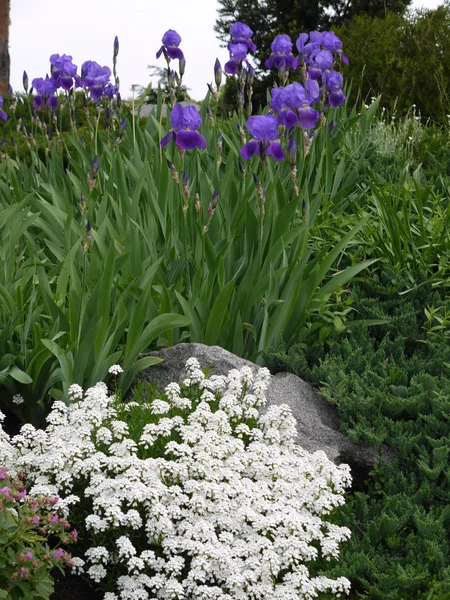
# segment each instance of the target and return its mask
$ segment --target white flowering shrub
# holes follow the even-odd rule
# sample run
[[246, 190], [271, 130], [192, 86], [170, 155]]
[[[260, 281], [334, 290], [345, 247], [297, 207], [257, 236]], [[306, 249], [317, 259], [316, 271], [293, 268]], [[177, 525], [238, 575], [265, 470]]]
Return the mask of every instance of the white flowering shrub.
[[[414, 103], [404, 118], [396, 119], [395, 109], [389, 120], [386, 114], [385, 108], [382, 108], [380, 117], [374, 123], [370, 132], [370, 139], [374, 146], [378, 154], [386, 157], [403, 156], [408, 159], [412, 159], [415, 147], [419, 145], [426, 132], [426, 124], [422, 124], [420, 113], [416, 113], [416, 107]], [[372, 98], [372, 103], [377, 99]]]
[[44, 432], [27, 425], [10, 441], [7, 457], [33, 484], [32, 493], [58, 494], [63, 513], [80, 524], [80, 542], [88, 545], [85, 555], [74, 558], [75, 569], [103, 587], [105, 600], [143, 600], [147, 598], [217, 600], [296, 600], [316, 597], [321, 591], [339, 596], [350, 589], [346, 578], [331, 579], [317, 573], [318, 559], [338, 558], [339, 544], [350, 537], [350, 531], [327, 521], [326, 516], [345, 500], [343, 495], [351, 480], [348, 465], [335, 466], [322, 451], [311, 454], [295, 444], [296, 424], [288, 406], [273, 406], [261, 415], [271, 374], [263, 368], [254, 377], [250, 368], [230, 371], [227, 377], [214, 376], [206, 379], [195, 358], [186, 363], [188, 377], [181, 385], [170, 383], [164, 396], [142, 405], [136, 402], [120, 404], [101, 382], [84, 393], [77, 385], [71, 388], [73, 400], [69, 406], [55, 401]]

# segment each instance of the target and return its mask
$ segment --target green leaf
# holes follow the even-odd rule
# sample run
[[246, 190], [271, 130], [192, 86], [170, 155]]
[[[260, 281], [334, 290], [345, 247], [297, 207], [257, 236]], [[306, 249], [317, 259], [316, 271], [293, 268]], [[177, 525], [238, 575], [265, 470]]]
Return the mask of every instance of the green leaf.
[[63, 385], [65, 394], [67, 395], [67, 391], [69, 386], [73, 384], [73, 358], [68, 354], [59, 346], [52, 340], [46, 339], [41, 339], [42, 343], [55, 355], [58, 360], [63, 376]]
[[35, 591], [38, 595], [44, 599], [48, 598], [53, 594], [54, 590], [54, 581], [50, 575], [47, 574], [37, 582], [35, 586]]
[[213, 345], [218, 342], [219, 334], [227, 314], [227, 308], [230, 298], [235, 286], [235, 282], [234, 279], [227, 283], [219, 293], [212, 307], [205, 334], [205, 345]]
[[132, 340], [134, 343], [128, 347], [129, 341], [127, 338], [126, 357], [124, 361], [123, 368], [124, 372], [121, 379], [120, 385], [122, 394], [126, 393], [132, 382], [133, 376], [131, 373], [132, 366], [138, 355], [146, 350], [152, 341], [165, 331], [171, 329], [178, 327], [186, 327], [190, 325], [190, 320], [184, 316], [173, 313], [166, 313], [168, 314], [159, 315], [148, 324], [137, 339]]
[[8, 373], [12, 378], [21, 383], [25, 384], [29, 384], [33, 383], [33, 379], [26, 373], [25, 372], [14, 365], [9, 369]]

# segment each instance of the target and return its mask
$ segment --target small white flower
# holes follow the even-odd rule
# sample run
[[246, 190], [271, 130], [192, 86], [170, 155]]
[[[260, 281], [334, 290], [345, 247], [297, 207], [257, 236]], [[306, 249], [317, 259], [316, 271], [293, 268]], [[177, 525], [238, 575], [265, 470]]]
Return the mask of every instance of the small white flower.
[[85, 553], [85, 555], [90, 561], [94, 563], [98, 563], [107, 564], [109, 559], [109, 553], [107, 549], [103, 546], [93, 547], [88, 549]]
[[92, 566], [87, 570], [87, 575], [94, 581], [99, 584], [101, 580], [104, 579], [107, 574], [107, 570], [101, 565], [100, 564], [96, 564]]
[[117, 375], [123, 372], [123, 370], [121, 366], [116, 364], [117, 365], [112, 365], [108, 370], [109, 373], [112, 374]]
[[120, 558], [130, 558], [136, 555], [136, 550], [133, 545], [127, 536], [122, 536], [116, 540], [116, 544], [118, 549], [118, 553]]
[[81, 400], [83, 397], [83, 390], [81, 386], [77, 384], [73, 384], [68, 388], [68, 393], [70, 400], [74, 401], [77, 400]]
[[84, 569], [85, 561], [79, 557], [72, 557], [71, 560], [72, 565], [71, 568], [72, 573], [79, 575], [84, 573]]
[[160, 399], [155, 399], [152, 403], [151, 408], [151, 412], [154, 414], [166, 414], [170, 409], [170, 404], [167, 402]]
[[24, 399], [22, 395], [20, 394], [15, 394], [12, 399], [13, 403], [14, 403], [17, 405], [19, 405], [23, 403], [24, 401]]

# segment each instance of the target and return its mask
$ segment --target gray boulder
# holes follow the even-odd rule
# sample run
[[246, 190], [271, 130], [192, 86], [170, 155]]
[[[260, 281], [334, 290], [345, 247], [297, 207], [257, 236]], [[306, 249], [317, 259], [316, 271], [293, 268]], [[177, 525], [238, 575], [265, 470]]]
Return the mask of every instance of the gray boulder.
[[[305, 449], [311, 452], [323, 450], [331, 461], [337, 464], [344, 462], [350, 465], [354, 479], [364, 479], [379, 460], [388, 461], [392, 460], [394, 453], [386, 447], [381, 449], [381, 455], [377, 448], [367, 448], [358, 446], [350, 441], [340, 430], [340, 423], [337, 410], [310, 385], [291, 373], [283, 372], [273, 375], [267, 394], [268, 405], [285, 404], [289, 405], [297, 421], [298, 436], [297, 441]], [[153, 383], [158, 381], [158, 387], [162, 392], [169, 383], [182, 381], [186, 376], [184, 368], [187, 358], [196, 357], [202, 369], [209, 366], [209, 374], [225, 375], [232, 369], [239, 369], [244, 365], [249, 366], [256, 372], [260, 367], [217, 346], [210, 346], [194, 343], [184, 343], [160, 351], [147, 354], [162, 358], [163, 362], [150, 367], [139, 374], [137, 379]]]

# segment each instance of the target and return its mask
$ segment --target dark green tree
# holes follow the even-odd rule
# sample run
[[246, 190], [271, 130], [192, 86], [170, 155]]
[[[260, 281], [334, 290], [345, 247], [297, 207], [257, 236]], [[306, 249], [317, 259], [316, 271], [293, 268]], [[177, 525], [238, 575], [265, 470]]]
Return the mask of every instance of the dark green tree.
[[344, 51], [350, 61], [346, 68], [345, 74], [346, 80], [353, 82], [350, 102], [355, 102], [359, 92], [366, 103], [373, 96], [382, 94], [381, 103], [388, 111], [396, 110], [397, 116], [405, 115], [411, 108], [413, 104], [424, 119], [430, 119], [436, 123], [447, 124], [450, 111], [450, 39], [448, 33], [450, 25], [450, 3], [433, 10], [423, 10], [417, 11], [406, 18], [391, 13], [384, 19], [363, 15], [355, 17], [346, 27], [336, 28], [335, 32], [343, 42]]
[[214, 28], [220, 40], [225, 44], [229, 39], [229, 29], [231, 24], [237, 20], [248, 24], [254, 32], [253, 39], [258, 49], [256, 57], [258, 64], [262, 69], [265, 60], [270, 54], [270, 46], [275, 36], [282, 33], [289, 35], [294, 43], [299, 33], [345, 25], [355, 15], [363, 14], [373, 16], [384, 17], [387, 11], [402, 14], [412, 0], [324, 0], [269, 0], [219, 0], [218, 17]]

